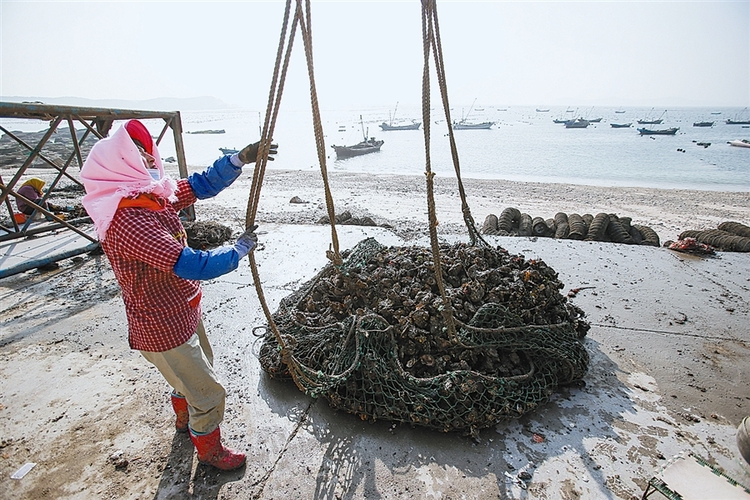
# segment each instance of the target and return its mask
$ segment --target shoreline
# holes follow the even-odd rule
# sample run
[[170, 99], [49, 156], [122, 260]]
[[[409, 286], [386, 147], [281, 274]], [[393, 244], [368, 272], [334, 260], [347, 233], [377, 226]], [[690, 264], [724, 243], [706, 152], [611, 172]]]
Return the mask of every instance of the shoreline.
[[[621, 217], [630, 217], [634, 223], [651, 227], [659, 236], [661, 244], [667, 240], [676, 240], [682, 231], [714, 229], [722, 222], [731, 220], [750, 225], [750, 193], [729, 191], [709, 191], [629, 187], [604, 187], [581, 185], [466, 178], [462, 179], [468, 206], [479, 230], [488, 214], [499, 215], [506, 207], [514, 207], [534, 217], [551, 218], [558, 212], [585, 214], [613, 213]], [[370, 216], [378, 225], [391, 227], [402, 237], [427, 234], [426, 182], [424, 176], [381, 174], [327, 172], [336, 214], [348, 211], [355, 216]], [[315, 224], [327, 212], [322, 178], [319, 171], [303, 171], [266, 169], [257, 216], [259, 222]], [[440, 232], [465, 232], [457, 179], [435, 176], [434, 194]], [[234, 185], [215, 199], [202, 202], [196, 206], [199, 219], [204, 219], [214, 208], [228, 218], [242, 223], [253, 173], [248, 167]], [[295, 195], [306, 203], [289, 203]], [[202, 167], [191, 167], [189, 171], [199, 171]]]

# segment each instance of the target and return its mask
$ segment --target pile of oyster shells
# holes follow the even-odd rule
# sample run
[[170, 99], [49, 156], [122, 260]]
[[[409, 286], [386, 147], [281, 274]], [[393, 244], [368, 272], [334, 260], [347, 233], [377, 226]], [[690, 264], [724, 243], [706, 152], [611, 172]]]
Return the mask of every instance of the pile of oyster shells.
[[[473, 370], [486, 375], [502, 377], [524, 374], [529, 368], [524, 356], [513, 350], [501, 351], [493, 347], [456, 343], [446, 327], [445, 309], [437, 283], [432, 252], [428, 247], [384, 247], [359, 266], [342, 273], [330, 265], [315, 278], [290, 311], [298, 324], [316, 328], [342, 321], [349, 317], [374, 313], [381, 316], [393, 327], [398, 358], [404, 370], [416, 377], [429, 377], [455, 370]], [[582, 310], [568, 302], [560, 292], [563, 287], [555, 271], [540, 260], [526, 260], [523, 255], [512, 255], [500, 247], [472, 246], [460, 243], [440, 247], [440, 258], [444, 287], [459, 331], [466, 325], [476, 325], [475, 313], [486, 304], [499, 304], [503, 313], [498, 317], [483, 320], [481, 327], [498, 329], [531, 325], [571, 324], [581, 339], [589, 329]]]

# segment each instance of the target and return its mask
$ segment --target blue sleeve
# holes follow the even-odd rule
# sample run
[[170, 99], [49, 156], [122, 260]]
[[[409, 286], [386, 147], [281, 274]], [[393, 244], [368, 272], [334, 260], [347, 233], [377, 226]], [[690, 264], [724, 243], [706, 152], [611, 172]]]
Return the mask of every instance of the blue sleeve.
[[242, 171], [242, 167], [235, 166], [231, 161], [231, 155], [225, 155], [217, 160], [203, 172], [199, 173], [193, 173], [188, 177], [188, 181], [195, 195], [199, 199], [204, 199], [214, 197], [225, 188], [229, 186], [238, 178]]
[[174, 273], [181, 278], [192, 280], [205, 280], [212, 279], [230, 272], [236, 269], [239, 263], [239, 255], [233, 246], [225, 246], [208, 251], [195, 250], [189, 247], [184, 248], [173, 268]]

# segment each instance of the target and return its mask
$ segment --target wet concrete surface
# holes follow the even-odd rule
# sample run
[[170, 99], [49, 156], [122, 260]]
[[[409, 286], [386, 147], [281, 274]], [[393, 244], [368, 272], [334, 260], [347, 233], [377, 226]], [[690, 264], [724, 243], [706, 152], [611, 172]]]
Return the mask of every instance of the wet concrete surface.
[[[676, 454], [693, 451], [741, 483], [750, 486], [750, 467], [740, 460], [735, 441], [735, 427], [750, 410], [750, 330], [746, 324], [750, 305], [750, 255], [722, 253], [716, 258], [691, 257], [659, 248], [543, 239], [488, 237], [488, 241], [530, 258], [540, 258], [558, 272], [567, 292], [581, 288], [570, 300], [583, 309], [592, 325], [585, 342], [592, 360], [584, 383], [563, 388], [535, 412], [484, 431], [475, 439], [384, 421], [368, 423], [302, 394], [292, 382], [271, 380], [262, 372], [255, 354], [260, 344], [252, 329], [266, 323], [245, 261], [236, 272], [204, 283], [203, 315], [216, 357], [215, 366], [228, 392], [226, 417], [222, 428], [227, 442], [249, 454], [247, 467], [225, 474], [198, 464], [186, 436], [174, 434], [167, 385], [139, 354], [128, 350], [122, 301], [105, 257], [90, 257], [46, 274], [32, 271], [0, 281], [0, 371], [1, 497], [6, 498], [384, 498], [640, 498], [648, 480]], [[324, 266], [331, 235], [328, 226], [265, 224], [256, 255], [265, 296], [271, 309]], [[372, 235], [385, 245], [401, 245], [404, 241], [385, 228], [337, 227], [343, 250]], [[9, 480], [8, 476], [27, 461], [38, 464], [23, 480]], [[118, 470], [109, 458], [119, 451], [130, 462]], [[447, 235], [446, 242], [465, 238]], [[428, 244], [425, 238], [407, 244]]]

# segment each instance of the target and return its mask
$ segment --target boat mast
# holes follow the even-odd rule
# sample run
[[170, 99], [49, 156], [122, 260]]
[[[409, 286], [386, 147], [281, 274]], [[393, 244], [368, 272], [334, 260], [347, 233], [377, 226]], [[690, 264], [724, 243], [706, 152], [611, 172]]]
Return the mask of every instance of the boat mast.
[[360, 115], [360, 119], [361, 127], [363, 135], [363, 141], [366, 142], [367, 140], [367, 135], [365, 132], [365, 128], [364, 128], [362, 115]]
[[472, 104], [469, 109], [468, 113], [466, 114], [466, 118], [467, 120], [476, 102], [477, 98], [475, 98]]

